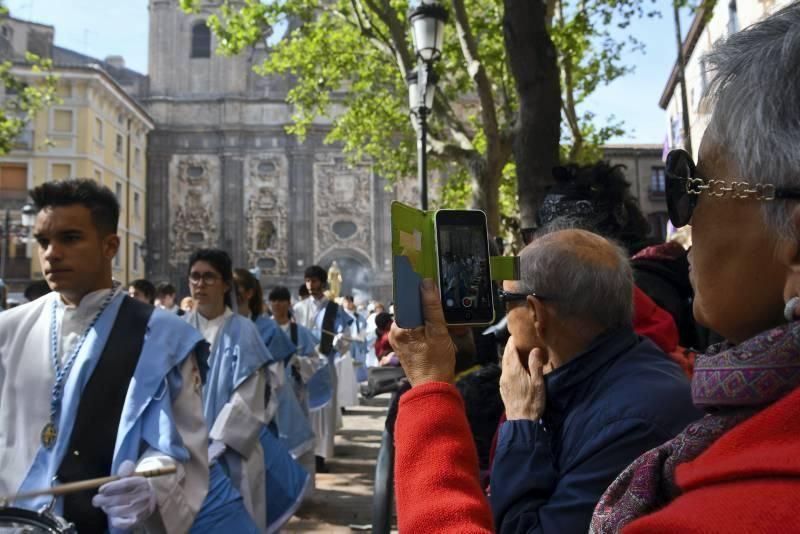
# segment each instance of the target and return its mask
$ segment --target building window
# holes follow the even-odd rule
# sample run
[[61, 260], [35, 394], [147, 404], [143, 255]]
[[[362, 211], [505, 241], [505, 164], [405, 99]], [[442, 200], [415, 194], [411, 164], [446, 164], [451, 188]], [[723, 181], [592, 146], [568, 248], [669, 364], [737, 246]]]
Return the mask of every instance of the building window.
[[121, 206], [123, 205], [123, 186], [120, 182], [116, 182], [115, 185], [115, 194], [117, 198], [117, 199]]
[[94, 177], [95, 181], [99, 184], [103, 184], [103, 178], [102, 171], [100, 170], [95, 169], [94, 173]]
[[196, 23], [192, 28], [191, 47], [191, 58], [209, 58], [211, 54], [211, 37], [210, 30], [204, 21]]
[[53, 131], [61, 133], [73, 133], [73, 110], [53, 110]]
[[121, 255], [119, 249], [118, 251], [114, 258], [114, 268], [118, 270], [121, 268]]
[[671, 147], [677, 147], [683, 144], [681, 120], [679, 116], [676, 116], [671, 119], [671, 134], [672, 140]]
[[0, 164], [0, 199], [5, 200], [24, 201], [28, 198], [27, 175], [28, 173], [26, 165], [14, 164]]
[[705, 94], [708, 84], [707, 63], [705, 57], [700, 58], [700, 64], [699, 68], [700, 68], [701, 84], [700, 91], [701, 89], [701, 94]]
[[135, 271], [139, 271], [139, 263], [140, 251], [140, 247], [139, 243], [134, 243], [133, 260], [133, 270]]
[[123, 153], [123, 136], [117, 133], [116, 138], [116, 143], [115, 150], [116, 154], [121, 156]]
[[141, 149], [137, 148], [136, 147], [134, 154], [134, 164], [136, 168], [140, 168], [141, 162]]
[[51, 178], [54, 180], [62, 180], [71, 178], [71, 164], [51, 164]]
[[728, 23], [728, 34], [730, 35], [739, 31], [739, 25], [737, 4], [736, 0], [730, 0], [728, 7], [729, 14]]
[[124, 116], [122, 112], [119, 112], [117, 115], [117, 121], [119, 125], [124, 125]]
[[668, 218], [668, 214], [664, 212], [655, 212], [647, 215], [647, 218], [650, 225], [650, 237], [657, 239], [658, 241], [663, 242], [666, 238]]
[[138, 192], [134, 192], [134, 213], [137, 218], [141, 217], [140, 210], [140, 195]]
[[95, 119], [95, 139], [100, 142], [102, 143], [103, 139], [103, 122], [101, 118], [97, 117]]
[[657, 193], [665, 193], [665, 167], [652, 167], [651, 172], [651, 182], [650, 191]]
[[72, 86], [70, 82], [66, 81], [65, 82], [59, 83], [56, 91], [57, 95], [61, 98], [72, 98]]

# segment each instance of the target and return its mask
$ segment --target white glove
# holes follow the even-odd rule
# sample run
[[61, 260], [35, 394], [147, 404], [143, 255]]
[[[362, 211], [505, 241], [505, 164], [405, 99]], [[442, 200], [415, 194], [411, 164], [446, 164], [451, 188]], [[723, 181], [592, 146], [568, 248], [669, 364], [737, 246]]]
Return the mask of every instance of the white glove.
[[121, 465], [117, 474], [123, 478], [106, 484], [100, 487], [98, 493], [92, 500], [93, 506], [102, 509], [108, 516], [112, 527], [121, 530], [131, 530], [152, 515], [156, 507], [156, 495], [149, 482], [144, 477], [132, 475], [135, 469], [135, 464], [129, 460], [125, 460]]
[[224, 442], [217, 440], [212, 440], [208, 448], [208, 457], [209, 465], [213, 465], [218, 459], [226, 450], [226, 446]]

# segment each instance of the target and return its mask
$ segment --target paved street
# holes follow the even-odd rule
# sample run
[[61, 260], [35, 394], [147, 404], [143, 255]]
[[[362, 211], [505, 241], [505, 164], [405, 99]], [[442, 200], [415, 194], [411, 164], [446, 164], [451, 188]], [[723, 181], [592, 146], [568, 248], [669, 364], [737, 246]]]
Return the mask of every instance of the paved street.
[[345, 533], [364, 531], [370, 533], [374, 473], [389, 397], [385, 395], [369, 401], [362, 401], [361, 407], [349, 409], [343, 419], [343, 427], [336, 436], [336, 458], [329, 462], [330, 473], [317, 475], [317, 485], [315, 493], [301, 508], [282, 532]]

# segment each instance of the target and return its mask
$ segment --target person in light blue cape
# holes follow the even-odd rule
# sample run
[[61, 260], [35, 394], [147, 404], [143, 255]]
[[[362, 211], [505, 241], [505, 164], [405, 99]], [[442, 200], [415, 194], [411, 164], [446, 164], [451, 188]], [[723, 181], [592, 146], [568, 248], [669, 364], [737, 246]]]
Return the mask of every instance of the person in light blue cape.
[[[53, 503], [55, 513], [80, 526], [82, 532], [127, 531], [134, 528], [146, 532], [187, 532], [206, 494], [208, 481], [207, 430], [202, 414], [201, 377], [196, 355], [203, 337], [176, 318], [128, 298], [112, 278], [112, 261], [121, 243], [117, 231], [119, 205], [113, 192], [91, 180], [69, 180], [45, 183], [30, 193], [38, 212], [34, 229], [41, 269], [53, 293], [3, 313], [0, 334], [0, 495], [28, 492], [80, 479], [120, 474], [124, 477], [93, 491], [54, 498], [45, 496], [15, 501], [12, 505], [35, 510]], [[132, 472], [174, 466], [176, 474], [147, 479]], [[101, 390], [105, 383], [114, 391]]]
[[356, 378], [358, 382], [363, 382], [367, 380], [367, 372], [366, 359], [368, 351], [366, 340], [369, 336], [366, 319], [358, 312], [353, 295], [346, 295], [344, 299], [343, 307], [348, 315], [352, 320], [350, 327], [350, 336], [352, 340], [350, 348], [350, 352], [355, 363], [356, 371]]
[[274, 320], [265, 316], [263, 312], [263, 295], [259, 281], [248, 270], [238, 269], [233, 273], [237, 286], [239, 312], [254, 321], [265, 345], [269, 347], [273, 360], [270, 366], [272, 382], [270, 404], [277, 411], [270, 411], [268, 417], [276, 416], [270, 421], [269, 427], [263, 430], [260, 437], [264, 455], [267, 495], [267, 532], [276, 532], [288, 521], [300, 505], [310, 481], [310, 474], [297, 463], [295, 453], [300, 453], [313, 447], [314, 435], [307, 418], [298, 401], [292, 383], [291, 362], [294, 358], [296, 346]]
[[[270, 387], [267, 366], [273, 358], [260, 336], [253, 322], [235, 312], [238, 308], [233, 298], [235, 294], [231, 261], [226, 252], [216, 249], [203, 249], [193, 253], [189, 263], [189, 276], [191, 295], [195, 302], [195, 309], [185, 316], [187, 321], [198, 329], [211, 345], [208, 378], [203, 388], [204, 413], [210, 429], [209, 461], [212, 467], [210, 491], [192, 531], [197, 533], [211, 531], [216, 528], [230, 532], [253, 531], [253, 525], [241, 525], [248, 517], [254, 522], [258, 532], [266, 531], [267, 521], [263, 450], [259, 437], [268, 420], [267, 406]], [[236, 510], [242, 506], [236, 491], [241, 495], [246, 513]], [[225, 483], [226, 478], [233, 485], [232, 489]]]

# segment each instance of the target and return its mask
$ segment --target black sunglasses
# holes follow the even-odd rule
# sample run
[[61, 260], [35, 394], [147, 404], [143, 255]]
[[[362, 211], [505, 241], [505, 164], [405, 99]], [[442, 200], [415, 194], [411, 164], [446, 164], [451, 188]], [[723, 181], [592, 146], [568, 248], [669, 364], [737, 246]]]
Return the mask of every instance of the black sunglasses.
[[666, 196], [669, 219], [674, 227], [679, 228], [690, 223], [699, 195], [704, 192], [712, 196], [723, 197], [729, 194], [735, 199], [746, 199], [750, 198], [767, 201], [779, 199], [800, 199], [800, 189], [794, 188], [780, 188], [772, 184], [751, 184], [747, 182], [706, 179], [696, 176], [696, 166], [690, 154], [682, 149], [677, 149], [669, 152], [666, 161], [665, 175], [666, 179]]
[[524, 293], [520, 293], [510, 292], [500, 288], [497, 293], [498, 299], [501, 303], [507, 304], [512, 302], [526, 300], [528, 296], [532, 296], [537, 298], [543, 301], [551, 300], [555, 300], [555, 299], [537, 294], [536, 292]]

